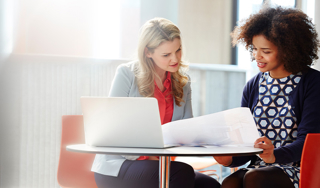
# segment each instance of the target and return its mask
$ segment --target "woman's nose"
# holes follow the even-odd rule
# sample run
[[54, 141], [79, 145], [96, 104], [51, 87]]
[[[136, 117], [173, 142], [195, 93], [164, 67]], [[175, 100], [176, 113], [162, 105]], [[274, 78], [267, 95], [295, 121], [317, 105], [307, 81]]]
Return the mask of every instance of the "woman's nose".
[[171, 61], [174, 62], [178, 62], [178, 58], [177, 55], [173, 55]]
[[254, 58], [257, 59], [261, 59], [261, 53], [258, 51], [257, 50], [254, 54]]

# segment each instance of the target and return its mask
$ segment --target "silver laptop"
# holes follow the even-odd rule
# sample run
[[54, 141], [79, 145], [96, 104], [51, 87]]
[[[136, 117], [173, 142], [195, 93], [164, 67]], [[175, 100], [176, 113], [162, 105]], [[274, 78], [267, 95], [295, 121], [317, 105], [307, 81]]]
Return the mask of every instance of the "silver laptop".
[[81, 106], [84, 120], [85, 138], [86, 145], [95, 146], [124, 147], [162, 148], [170, 147], [172, 146], [165, 146], [163, 140], [158, 104], [157, 100], [154, 98], [126, 97], [81, 97]]

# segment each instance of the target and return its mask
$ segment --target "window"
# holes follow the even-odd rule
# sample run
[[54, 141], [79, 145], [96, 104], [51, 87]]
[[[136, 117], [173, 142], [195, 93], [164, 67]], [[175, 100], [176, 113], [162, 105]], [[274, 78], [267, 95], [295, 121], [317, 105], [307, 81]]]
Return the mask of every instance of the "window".
[[[238, 25], [240, 21], [247, 18], [252, 14], [256, 13], [261, 9], [263, 4], [266, 0], [236, 0], [235, 4], [237, 12], [237, 16], [233, 18], [237, 21], [234, 21], [234, 25]], [[247, 79], [251, 78], [253, 73], [254, 75], [258, 70], [258, 69], [255, 62], [251, 62], [250, 59], [250, 54], [245, 48], [243, 45], [239, 45], [233, 49], [233, 58], [235, 63], [233, 64], [236, 64], [241, 68], [248, 70]], [[272, 5], [270, 6], [279, 5], [283, 7], [296, 7], [296, 0], [271, 0], [268, 2]]]

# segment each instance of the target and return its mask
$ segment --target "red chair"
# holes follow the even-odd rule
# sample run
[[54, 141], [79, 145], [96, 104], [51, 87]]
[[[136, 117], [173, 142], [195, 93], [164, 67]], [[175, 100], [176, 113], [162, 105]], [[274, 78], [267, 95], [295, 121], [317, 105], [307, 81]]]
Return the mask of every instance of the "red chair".
[[67, 145], [78, 144], [84, 144], [85, 142], [84, 136], [83, 115], [66, 115], [62, 117], [62, 131], [60, 153], [59, 162], [57, 175], [57, 179], [60, 186], [64, 188], [97, 188], [94, 177], [94, 173], [90, 170], [95, 156], [95, 154], [79, 153], [67, 151], [66, 148]]
[[302, 188], [319, 188], [320, 186], [320, 175], [319, 177], [320, 171], [320, 145], [319, 147], [320, 139], [320, 133], [311, 133], [307, 135], [304, 145], [301, 160], [300, 179], [300, 183], [299, 187]]

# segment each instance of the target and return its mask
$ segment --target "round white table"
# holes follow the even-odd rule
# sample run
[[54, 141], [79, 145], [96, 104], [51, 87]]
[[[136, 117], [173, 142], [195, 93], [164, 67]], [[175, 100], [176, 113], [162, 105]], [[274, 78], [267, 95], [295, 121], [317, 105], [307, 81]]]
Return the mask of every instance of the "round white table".
[[71, 145], [67, 146], [67, 151], [86, 153], [106, 154], [111, 155], [128, 155], [151, 156], [159, 156], [159, 188], [169, 188], [169, 178], [170, 160], [170, 156], [237, 156], [252, 155], [262, 153], [262, 149], [244, 146], [216, 146], [194, 147], [175, 147], [162, 149], [146, 148], [139, 148], [105, 147], [99, 147], [89, 146], [85, 144], [80, 144], [76, 145]]

